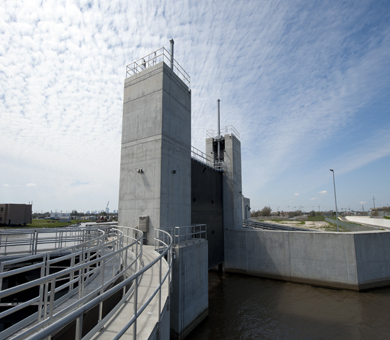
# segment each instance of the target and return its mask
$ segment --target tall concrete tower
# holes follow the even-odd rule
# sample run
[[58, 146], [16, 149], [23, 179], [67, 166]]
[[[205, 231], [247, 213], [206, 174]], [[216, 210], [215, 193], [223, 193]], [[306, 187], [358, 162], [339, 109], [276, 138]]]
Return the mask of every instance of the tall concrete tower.
[[[141, 225], [148, 230], [146, 237], [148, 242], [152, 242], [154, 234], [153, 230], [157, 228], [165, 229], [176, 226], [191, 225], [191, 93], [188, 87], [174, 71], [164, 61], [158, 63], [152, 54], [152, 61], [146, 58], [136, 65], [137, 73], [125, 79], [123, 113], [121, 157], [119, 200], [119, 225], [132, 227]], [[168, 53], [164, 48], [162, 53]], [[168, 60], [172, 57], [168, 54]]]
[[[233, 229], [242, 228], [242, 223], [243, 219], [242, 212], [242, 188], [241, 165], [241, 145], [238, 132], [234, 128], [232, 125], [225, 128], [224, 135], [215, 135], [214, 131], [210, 130], [215, 136], [206, 139], [206, 151], [207, 155], [213, 157], [216, 163], [222, 162], [224, 170], [223, 177], [223, 219], [224, 229]], [[220, 158], [218, 161], [218, 141], [220, 145]]]

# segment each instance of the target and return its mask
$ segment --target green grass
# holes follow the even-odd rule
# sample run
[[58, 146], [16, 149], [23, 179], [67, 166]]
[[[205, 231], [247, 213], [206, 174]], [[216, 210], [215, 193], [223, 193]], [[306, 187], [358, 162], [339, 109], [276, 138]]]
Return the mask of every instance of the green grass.
[[308, 221], [325, 221], [325, 217], [323, 216], [318, 216], [314, 217], [308, 217]]
[[390, 219], [390, 217], [389, 216], [385, 216], [382, 218], [386, 219]]
[[33, 219], [31, 224], [27, 224], [24, 226], [22, 225], [10, 227], [6, 226], [1, 226], [0, 229], [23, 229], [27, 228], [27, 229], [48, 228], [56, 228], [67, 227], [73, 224], [76, 224], [84, 222], [95, 222], [97, 221], [79, 220], [71, 220], [71, 222], [60, 222], [53, 220], [41, 220]]

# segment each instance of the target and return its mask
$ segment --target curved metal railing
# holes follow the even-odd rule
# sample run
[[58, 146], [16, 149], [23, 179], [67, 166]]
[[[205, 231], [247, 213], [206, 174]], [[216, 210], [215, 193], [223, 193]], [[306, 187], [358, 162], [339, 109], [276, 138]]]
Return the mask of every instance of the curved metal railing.
[[[91, 339], [118, 310], [125, 301], [134, 299], [134, 314], [115, 338], [119, 338], [129, 327], [133, 326], [133, 335], [136, 340], [137, 319], [157, 293], [159, 300], [159, 312], [162, 312], [161, 290], [164, 282], [171, 279], [172, 253], [172, 236], [161, 230], [156, 230], [156, 250], [160, 253], [155, 260], [143, 267], [142, 258], [142, 232], [135, 228], [105, 226], [99, 225], [98, 228], [87, 228], [83, 231], [74, 230], [73, 241], [67, 240], [76, 244], [43, 253], [37, 253], [39, 247], [28, 247], [32, 255], [1, 262], [0, 285], [14, 274], [38, 269], [40, 273], [39, 278], [13, 287], [4, 287], [0, 292], [0, 302], [5, 301], [21, 293], [35, 288], [36, 293], [29, 300], [14, 304], [0, 313], [1, 320], [28, 307], [35, 306], [36, 312], [0, 332], [0, 338], [12, 337], [14, 339], [43, 339], [56, 333], [72, 322], [76, 321], [75, 339]], [[159, 285], [141, 307], [137, 308], [138, 286], [143, 274], [159, 261]], [[92, 329], [83, 329], [83, 314], [94, 308], [98, 310], [98, 320]], [[53, 231], [47, 238], [49, 244], [64, 244], [65, 232]], [[114, 307], [108, 312], [103, 310], [105, 300], [120, 296]], [[44, 244], [42, 234], [31, 239], [34, 245]], [[12, 237], [2, 244], [9, 247], [17, 241]], [[62, 242], [52, 235], [56, 233], [61, 236]], [[81, 237], [75, 238], [76, 233], [84, 236], [84, 242]], [[163, 263], [166, 267], [166, 273], [162, 275]], [[34, 240], [42, 240], [41, 244]], [[64, 267], [64, 261], [69, 262]]]

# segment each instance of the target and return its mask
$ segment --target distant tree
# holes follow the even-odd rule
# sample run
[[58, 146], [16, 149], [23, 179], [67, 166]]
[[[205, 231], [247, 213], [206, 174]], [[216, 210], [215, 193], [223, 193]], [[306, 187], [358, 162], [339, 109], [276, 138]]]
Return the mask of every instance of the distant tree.
[[78, 214], [77, 210], [72, 210], [72, 211], [71, 215], [74, 216], [78, 216]]
[[313, 210], [309, 212], [309, 217], [315, 217], [316, 216], [316, 212]]
[[270, 216], [272, 209], [269, 207], [265, 206], [260, 212], [261, 216]]

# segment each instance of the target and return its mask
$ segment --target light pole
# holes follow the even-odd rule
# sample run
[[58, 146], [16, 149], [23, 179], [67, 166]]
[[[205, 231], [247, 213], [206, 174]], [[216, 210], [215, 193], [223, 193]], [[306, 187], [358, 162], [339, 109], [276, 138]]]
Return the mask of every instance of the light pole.
[[333, 173], [333, 177], [334, 191], [335, 200], [336, 216], [337, 232], [339, 232], [338, 219], [337, 203], [336, 196], [335, 179], [334, 170], [332, 169], [329, 170]]

